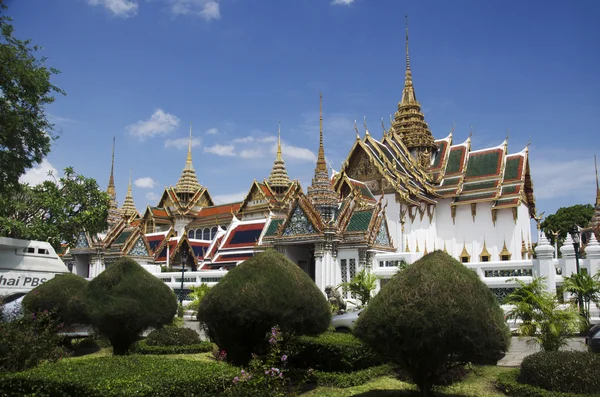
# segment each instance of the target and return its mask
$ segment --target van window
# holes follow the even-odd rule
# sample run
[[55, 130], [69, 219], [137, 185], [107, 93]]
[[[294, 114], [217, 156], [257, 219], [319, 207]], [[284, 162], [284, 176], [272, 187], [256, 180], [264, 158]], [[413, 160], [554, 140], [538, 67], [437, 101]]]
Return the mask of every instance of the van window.
[[23, 249], [23, 252], [28, 253], [35, 253], [35, 248], [31, 247], [27, 247]]
[[38, 248], [38, 254], [44, 254], [48, 255], [49, 253], [47, 249], [43, 248]]

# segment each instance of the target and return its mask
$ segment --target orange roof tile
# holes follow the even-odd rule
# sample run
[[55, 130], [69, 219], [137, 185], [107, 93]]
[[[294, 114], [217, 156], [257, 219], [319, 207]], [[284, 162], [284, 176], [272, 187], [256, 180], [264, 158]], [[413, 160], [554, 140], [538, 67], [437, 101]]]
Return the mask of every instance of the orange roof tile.
[[228, 215], [232, 212], [234, 213], [238, 211], [242, 203], [241, 202], [237, 203], [233, 203], [216, 206], [207, 207], [203, 208], [198, 212], [197, 216], [201, 218], [204, 217], [214, 216], [226, 214]]

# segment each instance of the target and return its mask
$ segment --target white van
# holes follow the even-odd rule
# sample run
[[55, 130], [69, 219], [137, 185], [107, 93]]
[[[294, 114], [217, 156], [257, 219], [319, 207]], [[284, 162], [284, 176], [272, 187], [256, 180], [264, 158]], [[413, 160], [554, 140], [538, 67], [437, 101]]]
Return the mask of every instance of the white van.
[[57, 274], [70, 272], [61, 259], [56, 253], [53, 247], [47, 242], [0, 237], [0, 298], [4, 297], [6, 300], [10, 300], [13, 295], [22, 295], [48, 280], [53, 278]]

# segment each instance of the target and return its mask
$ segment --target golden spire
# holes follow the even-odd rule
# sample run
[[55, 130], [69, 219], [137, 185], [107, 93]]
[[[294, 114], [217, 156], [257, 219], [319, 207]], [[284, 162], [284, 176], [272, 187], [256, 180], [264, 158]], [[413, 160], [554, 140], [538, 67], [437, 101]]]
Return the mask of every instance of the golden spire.
[[308, 197], [321, 214], [324, 221], [328, 222], [332, 219], [338, 204], [338, 196], [331, 184], [326, 164], [323, 145], [323, 132], [322, 95], [320, 92], [320, 139], [317, 163], [311, 186], [308, 187], [307, 192]]
[[113, 137], [112, 155], [111, 164], [111, 168], [108, 186], [107, 188], [107, 192], [111, 198], [112, 199], [116, 199], [116, 193], [114, 181], [114, 169], [115, 147], [115, 137]]
[[408, 38], [408, 18], [406, 15], [406, 66], [404, 87], [402, 91], [402, 98], [398, 105], [397, 110], [394, 115], [394, 121], [391, 128], [397, 139], [401, 139], [414, 157], [423, 168], [428, 168], [431, 163], [431, 156], [437, 147], [433, 137], [426, 121], [419, 102], [417, 100], [413, 84], [409, 53]]
[[121, 209], [122, 215], [127, 218], [130, 218], [134, 214], [139, 215], [135, 206], [132, 195], [132, 174], [130, 168], [130, 174], [128, 188], [126, 196], [123, 205]]
[[598, 170], [596, 158], [596, 154], [594, 157], [595, 165], [596, 181], [597, 189], [596, 206], [600, 206], [600, 186], [598, 174]]
[[323, 144], [323, 124], [322, 101], [322, 94], [320, 91], [320, 140], [318, 154], [317, 167], [317, 171], [322, 172], [327, 172], [326, 164], [325, 160]]
[[282, 156], [281, 148], [281, 144], [280, 135], [281, 137], [280, 127], [281, 123], [279, 121], [278, 130], [278, 138], [277, 155], [275, 160], [273, 166], [272, 170], [268, 178], [267, 182], [271, 188], [275, 188], [274, 190], [278, 193], [284, 193], [284, 189], [281, 188], [287, 188], [291, 183], [286, 170]]
[[175, 187], [176, 193], [186, 193], [193, 194], [202, 187], [199, 182], [196, 175], [193, 165], [192, 160], [192, 123], [190, 120], [190, 129], [188, 147], [188, 152], [186, 162], [184, 168], [180, 177]]

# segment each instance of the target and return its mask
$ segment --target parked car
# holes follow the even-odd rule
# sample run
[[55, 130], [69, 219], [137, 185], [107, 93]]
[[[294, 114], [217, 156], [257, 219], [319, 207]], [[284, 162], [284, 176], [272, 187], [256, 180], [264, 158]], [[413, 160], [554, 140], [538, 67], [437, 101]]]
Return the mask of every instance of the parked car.
[[355, 324], [363, 310], [364, 309], [358, 309], [360, 310], [355, 310], [347, 312], [343, 314], [338, 315], [334, 315], [331, 320], [331, 326], [338, 332], [350, 332], [355, 328]]
[[585, 339], [585, 343], [588, 347], [588, 351], [596, 353], [600, 353], [600, 323], [591, 328], [587, 335]]

